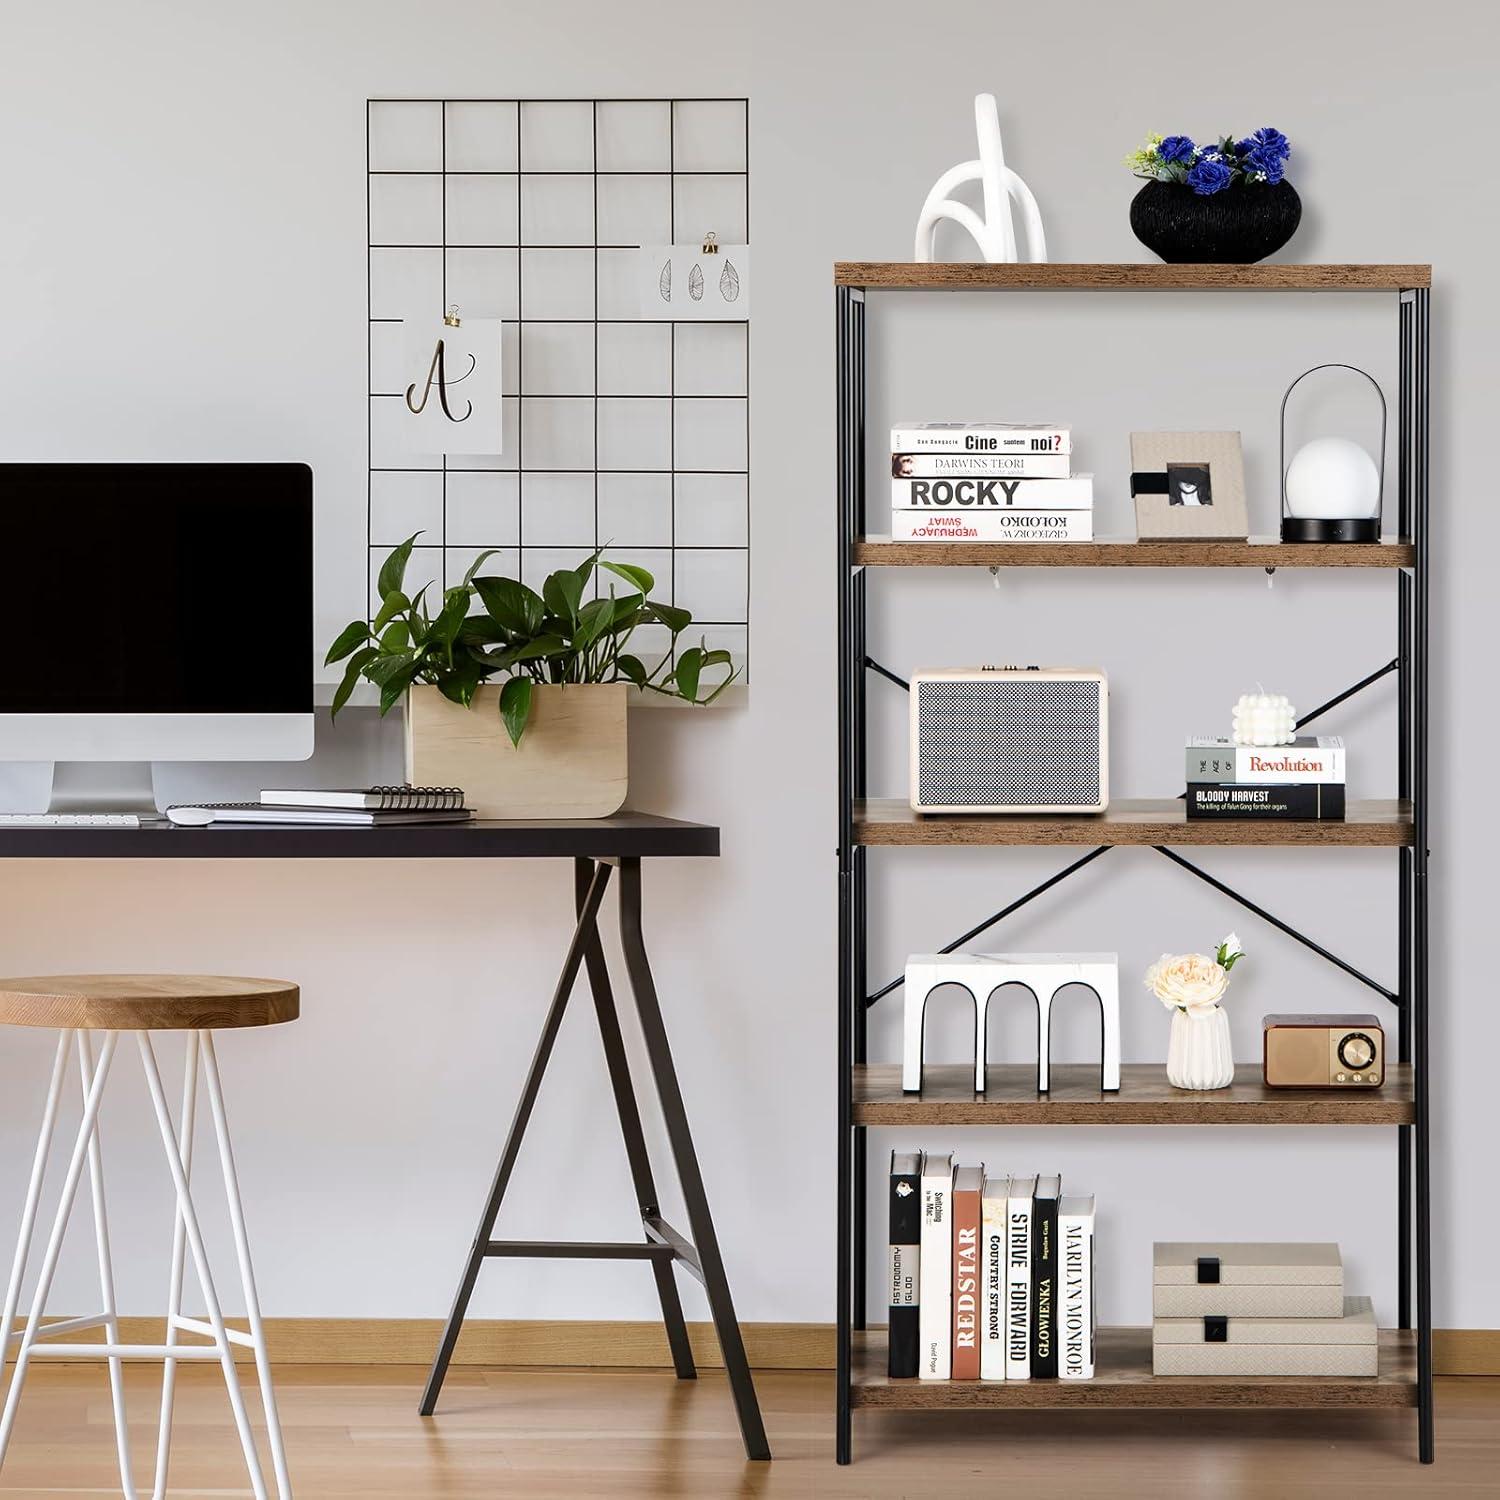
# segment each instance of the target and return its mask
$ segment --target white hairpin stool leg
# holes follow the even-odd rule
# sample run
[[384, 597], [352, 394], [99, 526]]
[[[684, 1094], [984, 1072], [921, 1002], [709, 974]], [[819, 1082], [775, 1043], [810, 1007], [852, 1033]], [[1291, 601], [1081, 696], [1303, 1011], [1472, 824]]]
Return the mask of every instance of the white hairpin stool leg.
[[927, 1000], [933, 986], [920, 979], [908, 970], [903, 999], [903, 1060], [902, 1087], [904, 1092], [919, 1092], [921, 1087], [924, 1017]]
[[972, 989], [975, 1006], [975, 1042], [974, 1046], [975, 1094], [984, 1094], [986, 1087], [987, 1032], [987, 1010], [994, 991], [977, 982]]
[[50, 1084], [39, 1133], [0, 1325], [0, 1389], [4, 1389], [3, 1374], [10, 1345], [20, 1337], [13, 1330], [29, 1256], [46, 1168], [69, 1061], [69, 1032], [60, 1031]]
[[148, 1031], [138, 1031], [136, 1035], [149, 1089], [185, 1229], [223, 1369], [229, 1399], [256, 1500], [270, 1500], [236, 1372], [232, 1348], [217, 1295], [177, 1141]]
[[1045, 1093], [1050, 1091], [1050, 1010], [1057, 987], [1039, 975], [1032, 986], [1037, 1006], [1038, 1024], [1038, 1092]]
[[[187, 1034], [178, 1146], [185, 1182], [191, 1182], [197, 1089], [198, 1031]], [[167, 1490], [175, 1396], [175, 1381], [178, 1361], [169, 1354], [164, 1360], [153, 1500], [164, 1500]], [[177, 1344], [186, 1254], [186, 1226], [181, 1211], [174, 1206], [174, 1226], [170, 1272], [166, 1330], [166, 1344], [171, 1347]]]
[[253, 1268], [212, 1033], [202, 1032], [205, 1081], [215, 1130], [244, 1295], [273, 1464], [280, 1500], [291, 1500], [292, 1493]]
[[1096, 973], [1094, 983], [1100, 1001], [1102, 1016], [1101, 1091], [1119, 1091], [1121, 1086], [1119, 1003], [1117, 967], [1100, 968]]
[[[92, 1209], [94, 1218], [103, 1322], [109, 1345], [118, 1347], [121, 1342], [112, 1266], [102, 1162], [101, 1132], [96, 1124], [87, 1147]], [[123, 1362], [118, 1354], [110, 1354], [107, 1359], [122, 1490], [126, 1500], [135, 1500], [136, 1491], [133, 1477], [123, 1381]], [[88, 1031], [79, 1030], [76, 1035], [83, 1100], [87, 1102], [94, 1072], [92, 1041]]]
[[99, 1108], [118, 1041], [118, 1033], [108, 1032], [105, 1037], [99, 1060], [88, 1094], [26, 1326], [22, 1334], [16, 1366], [0, 1420], [0, 1466], [4, 1462], [24, 1385], [26, 1372], [55, 1274], [58, 1260], [91, 1140], [97, 1124]]

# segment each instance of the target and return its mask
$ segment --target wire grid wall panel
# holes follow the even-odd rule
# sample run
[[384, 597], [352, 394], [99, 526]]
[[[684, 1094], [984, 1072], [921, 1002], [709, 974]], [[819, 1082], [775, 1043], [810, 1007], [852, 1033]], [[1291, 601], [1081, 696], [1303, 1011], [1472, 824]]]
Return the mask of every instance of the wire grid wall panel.
[[[749, 240], [748, 99], [683, 99], [384, 99], [367, 101], [369, 461], [367, 541], [371, 598], [380, 561], [396, 543], [421, 530], [408, 575], [411, 586], [456, 584], [480, 551], [500, 549], [485, 569], [507, 573], [538, 589], [547, 572], [575, 564], [596, 545], [655, 574], [658, 597], [690, 610], [695, 623], [685, 640], [725, 648], [748, 674], [749, 512], [749, 322], [672, 322], [640, 317], [637, 246], [697, 241], [711, 231], [726, 245]], [[408, 451], [396, 430], [405, 387], [403, 318], [437, 318], [452, 303], [463, 317], [503, 320], [504, 454], [429, 456]], [[649, 626], [634, 638], [648, 661], [666, 648], [665, 631]]]

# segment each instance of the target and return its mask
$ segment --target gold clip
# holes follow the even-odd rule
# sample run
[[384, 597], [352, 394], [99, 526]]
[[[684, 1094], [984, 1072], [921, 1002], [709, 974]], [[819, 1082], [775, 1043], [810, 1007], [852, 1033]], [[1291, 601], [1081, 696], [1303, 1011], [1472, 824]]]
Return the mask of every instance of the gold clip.
[[449, 304], [443, 320], [444, 325], [457, 328], [461, 325], [458, 304]]
[[705, 255], [715, 255], [719, 253], [719, 247], [715, 232], [708, 232], [704, 238], [700, 252]]

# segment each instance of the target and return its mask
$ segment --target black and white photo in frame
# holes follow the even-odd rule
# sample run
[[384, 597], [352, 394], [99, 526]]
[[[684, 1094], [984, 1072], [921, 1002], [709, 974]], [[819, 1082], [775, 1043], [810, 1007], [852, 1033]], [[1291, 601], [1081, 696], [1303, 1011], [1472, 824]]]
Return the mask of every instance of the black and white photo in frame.
[[1131, 436], [1131, 483], [1139, 540], [1246, 540], [1249, 531], [1240, 433], [1236, 432], [1133, 432]]

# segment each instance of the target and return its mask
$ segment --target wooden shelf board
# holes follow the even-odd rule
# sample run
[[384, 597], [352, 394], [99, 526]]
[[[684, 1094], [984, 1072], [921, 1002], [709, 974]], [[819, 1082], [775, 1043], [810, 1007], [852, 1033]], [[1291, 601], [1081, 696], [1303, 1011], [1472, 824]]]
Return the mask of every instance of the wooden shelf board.
[[1415, 550], [1411, 541], [1389, 540], [1376, 544], [1285, 544], [1267, 536], [1246, 541], [1139, 541], [1129, 538], [1103, 538], [1093, 542], [1019, 543], [924, 541], [893, 541], [889, 536], [869, 535], [853, 543], [851, 562], [856, 565], [893, 566], [1237, 568], [1400, 568], [1414, 566]]
[[1373, 1377], [1152, 1376], [1149, 1328], [1099, 1329], [1095, 1378], [1087, 1381], [1038, 1380], [995, 1382], [892, 1379], [887, 1375], [887, 1342], [884, 1328], [854, 1333], [851, 1400], [855, 1407], [942, 1410], [966, 1410], [991, 1408], [1148, 1407], [1204, 1408], [1219, 1407], [1404, 1407], [1416, 1405], [1416, 1356], [1414, 1335], [1409, 1331], [1382, 1329], [1379, 1334], [1379, 1373]]
[[926, 290], [1238, 290], [1388, 292], [1431, 287], [1431, 266], [1423, 264], [1264, 264], [1244, 265], [1133, 263], [1032, 263], [1012, 264], [869, 262], [838, 262], [834, 269], [835, 285], [871, 289]]
[[1121, 799], [1102, 814], [927, 815], [914, 813], [907, 802], [896, 799], [857, 800], [854, 809], [854, 842], [868, 846], [1096, 846], [1100, 845], [1331, 846], [1397, 847], [1412, 844], [1411, 804], [1394, 800], [1349, 801], [1345, 820], [1187, 820], [1181, 799]]
[[899, 1064], [855, 1065], [853, 1072], [853, 1122], [863, 1126], [1088, 1125], [1213, 1125], [1368, 1126], [1414, 1124], [1411, 1066], [1394, 1064], [1380, 1089], [1311, 1091], [1266, 1088], [1259, 1064], [1241, 1064], [1229, 1089], [1201, 1092], [1172, 1088], [1160, 1064], [1125, 1064], [1119, 1092], [1101, 1091], [1097, 1064], [1052, 1065], [1049, 1094], [1038, 1094], [1034, 1064], [992, 1065], [986, 1069], [986, 1093], [975, 1095], [971, 1065], [927, 1065], [920, 1094], [903, 1094]]

